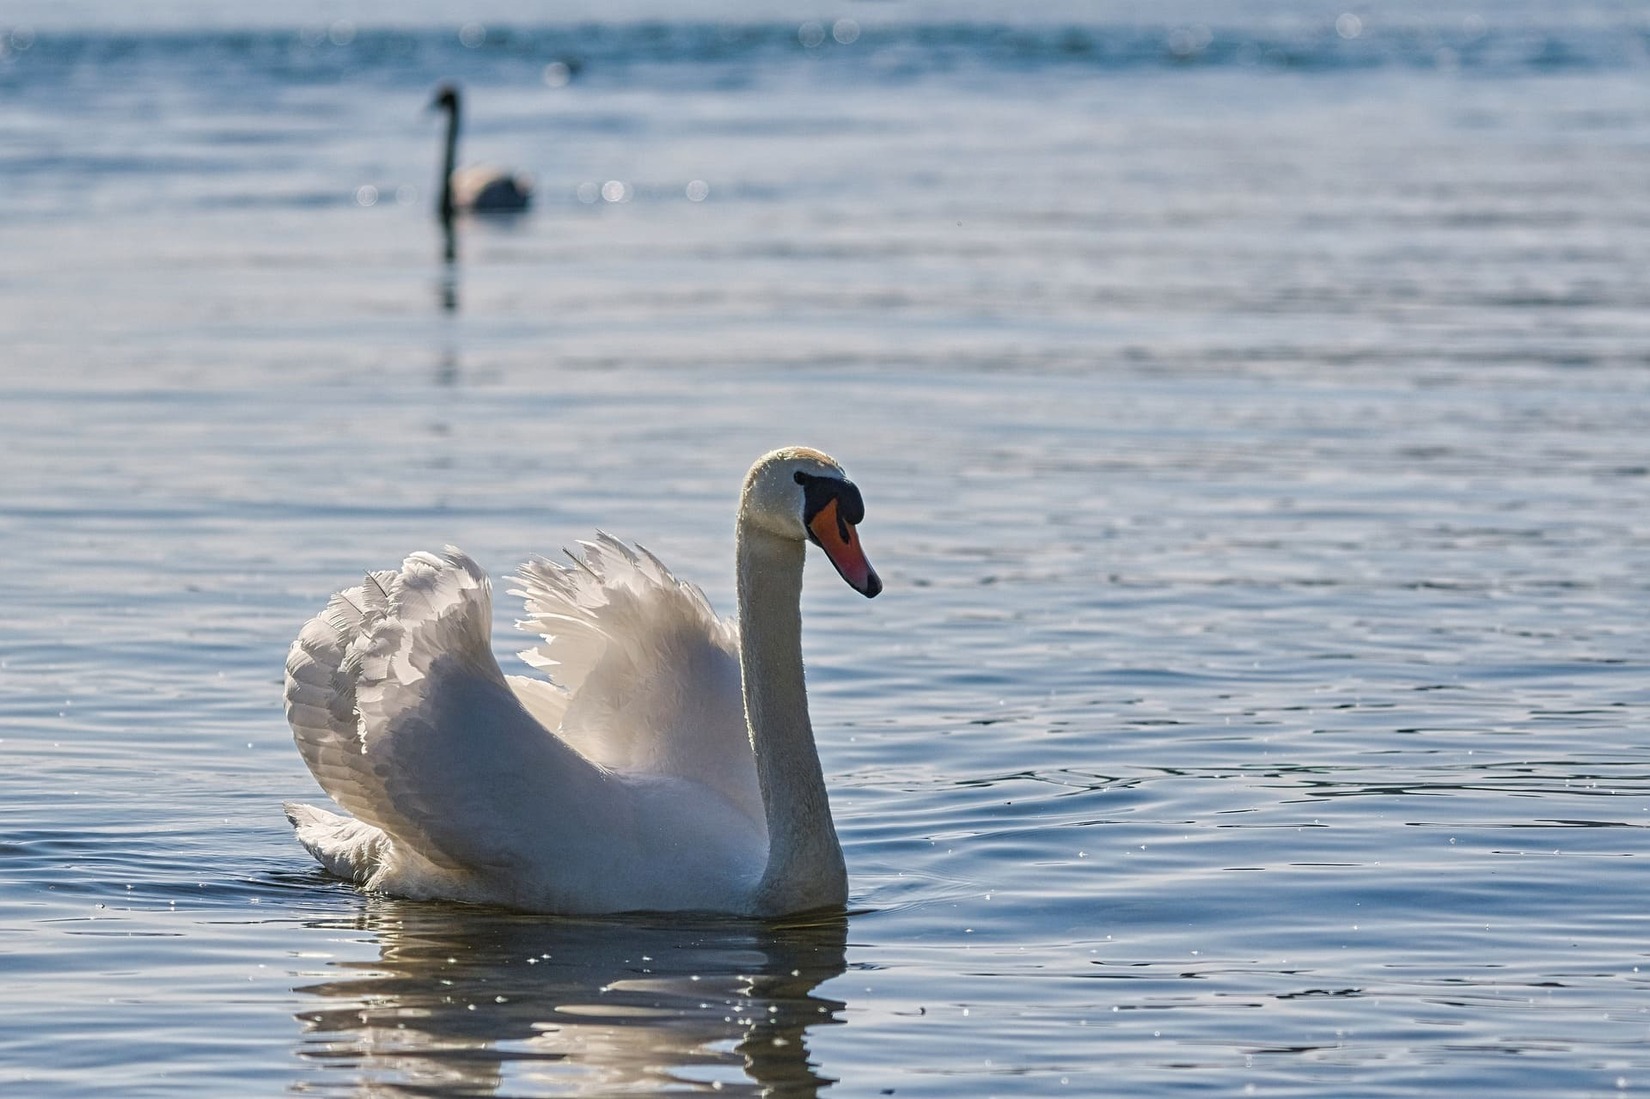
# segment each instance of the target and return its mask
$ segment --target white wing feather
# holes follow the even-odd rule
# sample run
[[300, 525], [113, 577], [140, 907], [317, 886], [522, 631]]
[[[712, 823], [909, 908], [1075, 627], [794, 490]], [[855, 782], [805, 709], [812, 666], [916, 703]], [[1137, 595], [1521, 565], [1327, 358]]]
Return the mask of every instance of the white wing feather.
[[574, 858], [589, 831], [606, 828], [608, 814], [625, 799], [608, 792], [609, 776], [533, 720], [507, 685], [488, 644], [491, 609], [488, 581], [474, 561], [450, 546], [444, 555], [414, 554], [398, 573], [374, 573], [367, 584], [339, 595], [303, 631], [288, 657], [288, 714], [300, 752], [319, 783], [344, 809], [396, 839], [399, 853], [412, 853], [443, 869], [505, 873], [548, 848]]
[[503, 675], [491, 651], [491, 587], [478, 564], [458, 550], [410, 555], [399, 572], [373, 572], [362, 586], [340, 593], [301, 631], [287, 658], [287, 713], [300, 753], [319, 783], [355, 820], [299, 804], [287, 807], [300, 839], [323, 865], [360, 883], [408, 895], [491, 901], [566, 912], [711, 907], [759, 876], [767, 841], [752, 752], [744, 725], [733, 630], [714, 615], [700, 590], [676, 581], [657, 560], [603, 535], [570, 565], [532, 562], [519, 575], [530, 627], [544, 635], [528, 662], [555, 669], [560, 683]]
[[286, 714], [302, 758], [322, 788], [340, 805], [365, 823], [391, 833], [416, 833], [412, 824], [387, 801], [367, 750], [357, 708], [356, 688], [363, 652], [374, 628], [389, 612], [389, 594], [398, 574], [386, 571], [369, 574], [364, 585], [335, 594], [322, 612], [305, 625], [288, 652], [286, 664]]
[[548, 673], [551, 683], [512, 676], [510, 682], [537, 717], [553, 724], [562, 740], [604, 767], [628, 774], [672, 775], [698, 782], [718, 791], [756, 821], [764, 816], [744, 715], [735, 625], [717, 617], [700, 588], [677, 580], [657, 558], [638, 546], [634, 549], [603, 533], [567, 564], [538, 559], [520, 568], [512, 594], [523, 596], [528, 616], [516, 625], [541, 636], [541, 643], [520, 653], [525, 662]]

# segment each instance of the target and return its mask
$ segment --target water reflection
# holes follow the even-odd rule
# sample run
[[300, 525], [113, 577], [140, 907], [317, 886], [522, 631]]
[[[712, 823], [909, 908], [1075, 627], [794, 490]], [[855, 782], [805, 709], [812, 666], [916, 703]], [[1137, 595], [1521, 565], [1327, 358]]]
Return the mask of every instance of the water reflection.
[[437, 385], [443, 387], [453, 387], [459, 384], [462, 377], [462, 365], [458, 351], [450, 345], [441, 347], [432, 381]]
[[814, 994], [817, 986], [845, 970], [846, 921], [839, 916], [782, 925], [657, 919], [597, 922], [563, 921], [487, 909], [371, 898], [354, 926], [376, 935], [381, 952], [376, 962], [335, 962], [331, 979], [295, 990], [314, 1001], [297, 1015], [306, 1028], [301, 1055], [353, 1070], [356, 1094], [377, 1095], [407, 1090], [472, 1095], [511, 1093], [581, 1095], [664, 1088], [734, 1094], [814, 1095], [833, 1082], [810, 1061], [805, 1038], [810, 1028], [839, 1022], [844, 1003]]
[[458, 285], [458, 272], [456, 238], [452, 221], [448, 219], [442, 222], [442, 234], [443, 240], [441, 273], [438, 282], [439, 303], [442, 310], [449, 313], [456, 312], [459, 304]]

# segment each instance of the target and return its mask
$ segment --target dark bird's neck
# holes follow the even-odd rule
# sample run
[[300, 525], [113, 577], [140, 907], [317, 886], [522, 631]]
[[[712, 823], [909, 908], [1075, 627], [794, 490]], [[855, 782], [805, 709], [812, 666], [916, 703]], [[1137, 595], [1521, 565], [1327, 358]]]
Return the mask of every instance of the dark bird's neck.
[[456, 149], [459, 126], [459, 105], [456, 98], [444, 105], [447, 112], [447, 122], [441, 178], [441, 189], [438, 213], [443, 224], [450, 224], [455, 213], [452, 180], [456, 165]]

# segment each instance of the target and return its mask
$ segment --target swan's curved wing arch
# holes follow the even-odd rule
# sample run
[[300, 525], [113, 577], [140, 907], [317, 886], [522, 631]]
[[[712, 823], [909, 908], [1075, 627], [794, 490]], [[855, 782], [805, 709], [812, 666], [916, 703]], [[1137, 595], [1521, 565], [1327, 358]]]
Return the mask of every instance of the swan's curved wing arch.
[[398, 575], [393, 571], [369, 572], [363, 585], [333, 594], [325, 608], [306, 623], [289, 649], [286, 662], [285, 711], [301, 756], [321, 787], [343, 808], [364, 822], [389, 833], [414, 832], [414, 827], [385, 800], [365, 747], [365, 737], [357, 710], [356, 683], [366, 642], [374, 623], [388, 615], [389, 592]]
[[556, 728], [563, 741], [602, 766], [626, 773], [678, 776], [713, 788], [756, 821], [764, 820], [753, 755], [744, 718], [736, 630], [730, 622], [717, 617], [700, 588], [677, 580], [654, 555], [601, 533], [566, 564], [540, 559], [525, 564], [515, 576], [528, 616], [517, 625], [542, 639], [520, 656], [552, 677], [550, 682], [513, 676], [509, 682], [536, 716]]
[[624, 797], [614, 795], [614, 777], [555, 737], [524, 708], [499, 669], [490, 647], [491, 604], [488, 580], [473, 560], [450, 546], [443, 555], [413, 554], [398, 572], [374, 573], [363, 586], [340, 594], [304, 629], [288, 656], [287, 710], [300, 752], [321, 786], [349, 812], [409, 845], [440, 867], [503, 872], [548, 849], [577, 848], [604, 829], [623, 829]]

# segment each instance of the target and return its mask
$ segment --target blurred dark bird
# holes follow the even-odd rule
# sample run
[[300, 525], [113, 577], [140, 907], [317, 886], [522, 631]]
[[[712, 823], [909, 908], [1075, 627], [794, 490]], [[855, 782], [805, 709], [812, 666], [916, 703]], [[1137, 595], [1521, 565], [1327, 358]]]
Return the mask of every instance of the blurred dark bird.
[[450, 224], [456, 213], [471, 212], [480, 214], [520, 212], [527, 209], [531, 201], [532, 185], [530, 178], [507, 169], [488, 166], [472, 166], [456, 169], [456, 151], [460, 121], [460, 93], [456, 85], [448, 83], [439, 86], [429, 106], [431, 110], [445, 110], [447, 118], [442, 175], [442, 187], [437, 213], [444, 224]]

